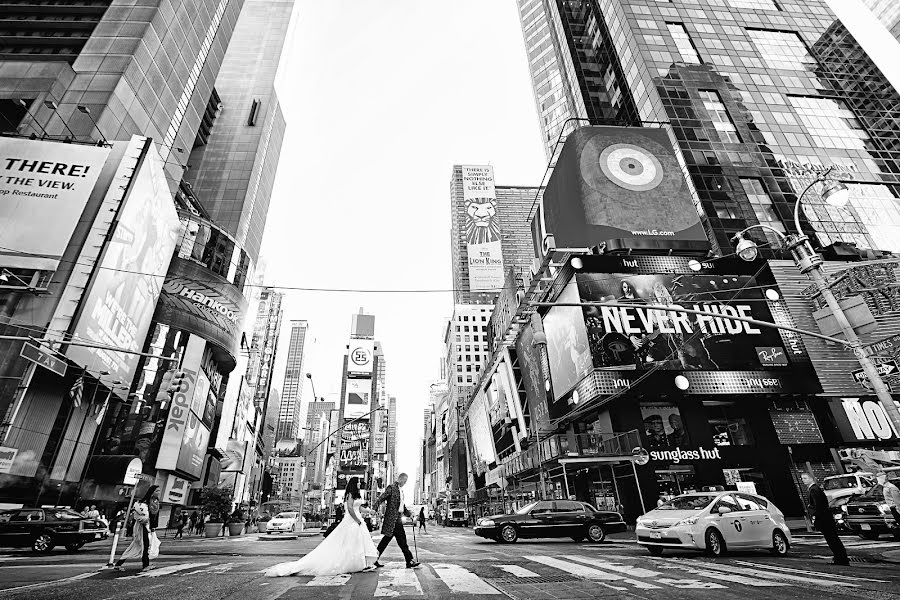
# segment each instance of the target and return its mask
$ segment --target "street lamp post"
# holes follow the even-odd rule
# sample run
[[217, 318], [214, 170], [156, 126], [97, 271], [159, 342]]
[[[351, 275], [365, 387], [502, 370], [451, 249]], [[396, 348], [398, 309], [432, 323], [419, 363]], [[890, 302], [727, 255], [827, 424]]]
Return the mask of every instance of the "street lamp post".
[[800, 226], [799, 213], [800, 205], [806, 194], [818, 184], [823, 184], [822, 198], [830, 205], [840, 207], [845, 206], [849, 199], [849, 189], [842, 183], [828, 179], [833, 167], [815, 175], [815, 179], [805, 188], [796, 201], [793, 212], [796, 232], [786, 235], [775, 229], [766, 225], [758, 224], [746, 228], [734, 236], [737, 255], [745, 261], [754, 261], [758, 255], [758, 245], [744, 235], [751, 229], [760, 228], [773, 232], [778, 236], [784, 249], [790, 252], [791, 256], [801, 273], [806, 275], [812, 280], [833, 314], [849, 347], [853, 352], [896, 430], [900, 432], [900, 412], [894, 402], [889, 390], [879, 374], [876, 366], [868, 355], [862, 350], [861, 343], [842, 308], [830, 288], [822, 267], [822, 259], [813, 249], [808, 237], [803, 234]]

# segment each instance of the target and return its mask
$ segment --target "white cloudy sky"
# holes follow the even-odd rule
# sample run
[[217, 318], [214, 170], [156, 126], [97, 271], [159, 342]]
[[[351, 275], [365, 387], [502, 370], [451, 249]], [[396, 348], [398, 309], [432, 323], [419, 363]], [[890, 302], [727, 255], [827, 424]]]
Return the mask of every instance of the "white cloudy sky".
[[[493, 164], [498, 184], [538, 185], [545, 163], [514, 0], [378, 0], [298, 0], [297, 17], [284, 53], [278, 87], [288, 126], [263, 250], [268, 283], [284, 286], [357, 289], [447, 289], [451, 288], [449, 197], [451, 166], [458, 163]], [[276, 367], [276, 386], [282, 381], [290, 319], [308, 319], [315, 342], [307, 350], [307, 370], [313, 373], [319, 397], [339, 393], [342, 360], [352, 315], [362, 307], [376, 316], [376, 335], [385, 347], [388, 364], [388, 390], [399, 402], [399, 468], [415, 474], [422, 410], [428, 399], [428, 385], [439, 377], [442, 329], [452, 311], [451, 293], [352, 293], [290, 292], [287, 297], [281, 352]], [[872, 51], [896, 52], [896, 43], [858, 8], [857, 0], [829, 0], [841, 15], [865, 32], [857, 37]], [[892, 59], [882, 64], [892, 81], [900, 82], [900, 63]]]

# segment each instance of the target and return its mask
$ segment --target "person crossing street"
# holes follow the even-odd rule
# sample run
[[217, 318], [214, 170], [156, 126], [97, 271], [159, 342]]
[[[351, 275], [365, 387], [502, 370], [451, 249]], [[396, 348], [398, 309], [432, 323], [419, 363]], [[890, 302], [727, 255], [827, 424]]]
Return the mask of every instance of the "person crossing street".
[[381, 532], [384, 535], [377, 548], [379, 560], [375, 562], [375, 567], [382, 567], [380, 559], [391, 540], [395, 538], [404, 556], [407, 568], [416, 568], [421, 564], [415, 560], [409, 548], [401, 515], [410, 516], [402, 489], [409, 477], [406, 473], [401, 473], [395, 482], [386, 488], [373, 505], [373, 510], [377, 510], [381, 504], [386, 503]]
[[801, 473], [801, 479], [809, 492], [808, 503], [809, 513], [813, 520], [814, 528], [822, 533], [833, 554], [832, 564], [839, 565], [849, 565], [849, 559], [845, 548], [838, 534], [837, 529], [828, 501], [827, 497], [813, 475], [809, 473]]

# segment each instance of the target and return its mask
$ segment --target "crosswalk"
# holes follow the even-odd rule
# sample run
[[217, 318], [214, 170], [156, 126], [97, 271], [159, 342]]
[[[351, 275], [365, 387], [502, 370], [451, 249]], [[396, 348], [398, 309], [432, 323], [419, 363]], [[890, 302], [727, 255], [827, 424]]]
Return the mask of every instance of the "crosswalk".
[[[871, 540], [857, 539], [842, 537], [841, 539], [844, 546], [849, 550], [853, 549], [862, 550], [880, 550], [887, 551], [900, 549], [900, 541], [888, 541], [887, 539], [877, 540]], [[795, 536], [792, 541], [793, 545], [798, 546], [813, 546], [824, 547], [828, 545], [822, 537], [814, 537], [810, 538]]]

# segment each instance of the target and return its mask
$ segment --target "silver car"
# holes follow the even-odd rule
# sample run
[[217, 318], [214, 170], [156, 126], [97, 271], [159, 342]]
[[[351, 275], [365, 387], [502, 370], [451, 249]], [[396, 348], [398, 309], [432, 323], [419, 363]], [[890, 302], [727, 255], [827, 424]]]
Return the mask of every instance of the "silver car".
[[791, 543], [791, 536], [783, 514], [772, 502], [760, 496], [746, 493], [726, 491], [685, 494], [672, 499], [639, 518], [636, 524], [637, 543], [647, 548], [652, 555], [660, 555], [666, 548], [704, 551], [713, 556], [722, 556], [729, 549], [745, 549], [752, 548], [769, 549], [774, 555], [783, 556], [787, 554]]

